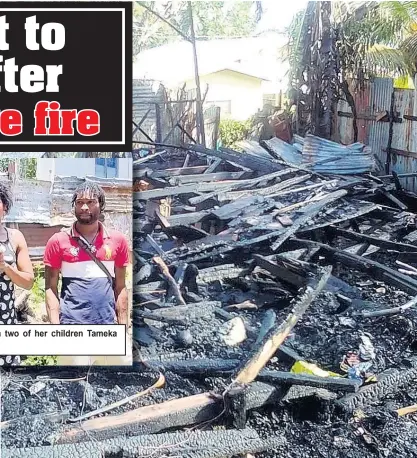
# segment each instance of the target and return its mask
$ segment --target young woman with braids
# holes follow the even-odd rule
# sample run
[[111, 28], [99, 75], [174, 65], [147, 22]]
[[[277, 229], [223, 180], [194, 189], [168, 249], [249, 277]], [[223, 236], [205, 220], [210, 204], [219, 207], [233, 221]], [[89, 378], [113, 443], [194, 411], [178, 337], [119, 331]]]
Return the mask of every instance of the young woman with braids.
[[[7, 228], [4, 223], [4, 218], [11, 209], [13, 202], [13, 197], [10, 188], [4, 183], [0, 183], [0, 325], [14, 325], [18, 324], [17, 314], [15, 307], [15, 286], [28, 290], [32, 288], [34, 281], [34, 273], [32, 264], [29, 255], [27, 244], [23, 235], [19, 230]], [[20, 365], [21, 360], [21, 356], [6, 356], [0, 355], [0, 367], [16, 366]]]

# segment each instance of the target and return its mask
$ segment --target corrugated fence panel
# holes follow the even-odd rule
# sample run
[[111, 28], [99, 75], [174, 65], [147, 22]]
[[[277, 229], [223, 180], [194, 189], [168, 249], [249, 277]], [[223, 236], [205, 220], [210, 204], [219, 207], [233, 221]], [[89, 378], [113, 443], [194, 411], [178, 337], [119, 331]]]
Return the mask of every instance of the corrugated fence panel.
[[[390, 111], [393, 88], [393, 80], [390, 78], [376, 78], [373, 82], [371, 88], [371, 114], [376, 115], [381, 112]], [[368, 138], [366, 143], [370, 146], [373, 152], [382, 164], [385, 164], [386, 160], [386, 152], [382, 151], [387, 148], [389, 137], [389, 122], [383, 122], [371, 121]]]
[[[337, 119], [338, 125], [338, 138], [335, 138], [335, 141], [339, 142], [346, 145], [353, 143], [353, 123], [352, 118], [347, 117], [343, 116], [338, 116], [338, 121]], [[344, 100], [340, 100], [338, 104], [338, 112], [351, 113], [350, 105]]]
[[[361, 83], [362, 87], [360, 87], [358, 82], [354, 82], [351, 86], [351, 91], [354, 97], [357, 114], [359, 119], [357, 120], [358, 136], [357, 141], [362, 143], [367, 144], [369, 133], [369, 131], [372, 121], [363, 118], [371, 115], [371, 102], [373, 83], [369, 81], [364, 81], [366, 82]], [[352, 144], [354, 140], [353, 135], [353, 122], [352, 125]]]
[[[385, 165], [389, 138], [389, 132], [390, 126], [389, 122], [372, 120], [373, 117], [386, 112], [390, 113], [392, 95], [394, 91], [394, 114], [403, 120], [393, 124], [392, 148], [396, 151], [392, 155], [391, 170], [401, 174], [417, 172], [417, 121], [404, 119], [404, 115], [417, 116], [417, 90], [394, 89], [393, 80], [389, 78], [376, 78], [365, 83], [360, 89], [356, 81], [350, 82], [349, 87], [354, 98], [358, 115], [358, 141], [370, 146], [381, 165]], [[352, 118], [341, 115], [336, 120], [336, 134], [334, 140], [346, 145], [353, 143], [354, 139]], [[417, 192], [417, 180], [413, 178], [405, 178], [400, 180], [405, 189]], [[351, 113], [350, 107], [346, 101], [339, 101], [338, 112]], [[417, 75], [414, 83], [417, 88]]]
[[[392, 148], [399, 151], [392, 154], [392, 170], [399, 174], [411, 173], [417, 171], [417, 155], [413, 149], [415, 141], [413, 139], [413, 133], [415, 121], [404, 119], [404, 115], [413, 115], [415, 102], [415, 94], [413, 90], [396, 89], [395, 92], [395, 113], [402, 118], [402, 123], [393, 123], [393, 133]], [[401, 180], [402, 185], [407, 189], [414, 192], [417, 190], [417, 183], [415, 178], [407, 178]]]
[[[132, 109], [133, 121], [138, 125], [146, 114], [146, 117], [140, 127], [152, 140], [156, 140], [157, 124], [156, 104], [162, 103], [161, 94], [155, 88], [152, 81], [133, 80], [133, 88]], [[141, 132], [137, 131], [133, 137], [133, 141], [148, 140]], [[132, 130], [134, 130], [136, 126], [132, 126]]]
[[413, 121], [409, 120], [403, 118], [404, 115], [413, 115], [413, 110], [414, 94], [412, 90], [395, 89], [394, 110], [402, 119], [402, 123], [393, 123], [393, 129], [392, 148], [405, 151], [412, 151], [412, 125]]
[[[353, 97], [355, 103], [357, 114], [359, 118], [357, 121], [358, 133], [358, 142], [366, 144], [368, 138], [370, 125], [371, 121], [364, 119], [360, 119], [364, 116], [369, 116], [371, 113], [371, 106], [370, 99], [373, 82], [365, 81], [360, 88], [358, 81], [351, 81], [349, 84], [349, 90]], [[354, 143], [353, 118], [341, 115], [343, 116], [338, 116], [337, 123], [337, 137], [334, 138], [334, 141], [347, 145]], [[351, 108], [346, 100], [340, 100], [338, 104], [338, 112], [352, 114]]]

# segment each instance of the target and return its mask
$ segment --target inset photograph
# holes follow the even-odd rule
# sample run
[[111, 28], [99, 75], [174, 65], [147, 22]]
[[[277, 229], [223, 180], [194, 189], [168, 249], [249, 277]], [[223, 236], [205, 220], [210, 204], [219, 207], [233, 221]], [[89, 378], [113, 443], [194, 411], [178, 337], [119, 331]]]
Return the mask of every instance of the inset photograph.
[[[56, 158], [32, 157], [23, 159], [13, 158], [0, 159], [0, 188], [1, 212], [0, 241], [2, 266], [0, 277], [0, 303], [2, 310], [0, 331], [7, 332], [7, 325], [23, 325], [23, 336], [28, 333], [25, 340], [46, 337], [48, 356], [24, 354], [20, 355], [0, 355], [0, 367], [48, 365], [82, 366], [97, 365], [130, 365], [132, 361], [130, 335], [132, 236], [131, 227], [132, 159], [109, 157], [76, 159], [60, 157]], [[97, 325], [126, 325], [126, 354], [122, 356], [78, 356], [51, 354], [51, 346], [70, 336], [68, 328], [48, 333], [49, 326], [38, 327], [42, 325], [76, 325], [73, 336], [78, 339], [80, 332], [104, 337], [95, 330]], [[91, 325], [91, 333], [87, 330], [79, 331], [79, 325]], [[75, 355], [78, 353], [76, 338], [73, 342]], [[32, 329], [27, 325], [38, 325]]]

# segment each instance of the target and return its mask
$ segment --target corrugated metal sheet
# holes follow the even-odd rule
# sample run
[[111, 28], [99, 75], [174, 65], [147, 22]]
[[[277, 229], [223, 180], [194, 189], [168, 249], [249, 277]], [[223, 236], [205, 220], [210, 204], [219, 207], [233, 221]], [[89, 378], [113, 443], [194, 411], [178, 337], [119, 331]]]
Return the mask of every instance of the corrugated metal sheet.
[[[370, 97], [372, 83], [366, 80], [360, 87], [358, 82], [353, 80], [349, 84], [349, 90], [354, 100], [357, 111], [359, 117], [366, 116], [371, 114]], [[344, 145], [348, 145], [354, 143], [353, 119], [352, 117], [340, 116], [336, 120], [336, 126], [333, 140]], [[358, 119], [357, 125], [358, 129], [358, 142], [367, 143], [367, 138], [370, 121], [365, 119]], [[346, 100], [340, 100], [337, 107], [338, 112], [353, 114], [349, 105]]]
[[[71, 204], [72, 197], [75, 190], [85, 179], [75, 177], [56, 177], [52, 188], [51, 211], [51, 216], [55, 224], [61, 224], [66, 225], [70, 219], [73, 220]], [[132, 185], [131, 181], [114, 178], [108, 179], [93, 177], [87, 177], [86, 179], [98, 183], [104, 190], [106, 194], [106, 205], [105, 212], [122, 213], [131, 214], [132, 208]]]
[[51, 202], [51, 197], [49, 193], [50, 185], [49, 183], [32, 180], [20, 180], [11, 185], [11, 186], [14, 197], [14, 204], [10, 212], [5, 218], [5, 222], [26, 223], [35, 223], [47, 225], [51, 225], [51, 216], [50, 212]]
[[[394, 123], [393, 126], [392, 148], [408, 151], [412, 151], [412, 127], [413, 121], [408, 120], [403, 118], [401, 123]], [[414, 91], [410, 90], [395, 90], [394, 105], [394, 111], [402, 117], [405, 115], [412, 115], [414, 102]]]
[[373, 169], [375, 165], [370, 148], [366, 148], [364, 144], [360, 143], [356, 143], [346, 146], [311, 135], [307, 135], [304, 141], [303, 151], [302, 155], [303, 161], [303, 166], [307, 166], [318, 172], [337, 174], [355, 174], [368, 172]]
[[[403, 115], [410, 115], [417, 116], [417, 90], [394, 89], [393, 79], [387, 78], [376, 78], [371, 81], [365, 82], [364, 91], [354, 91], [355, 83], [350, 83], [350, 89], [354, 97], [359, 118], [364, 115], [371, 117], [381, 113], [390, 111], [392, 94], [394, 93], [394, 107], [395, 115], [402, 118], [402, 123], [393, 123], [393, 131], [392, 146], [394, 150], [392, 157], [391, 169], [399, 174], [417, 172], [417, 122], [404, 119]], [[372, 120], [358, 119], [358, 139], [369, 146], [381, 165], [385, 164], [389, 137], [389, 122], [379, 122]], [[353, 140], [353, 127], [352, 118], [337, 116], [334, 139], [348, 145]], [[413, 178], [400, 179], [402, 184], [408, 190], [417, 192], [417, 180]], [[350, 113], [350, 108], [346, 102], [341, 101], [338, 105], [338, 111]]]
[[287, 143], [280, 139], [276, 137], [271, 139], [264, 142], [270, 150], [275, 154], [277, 158], [280, 158], [289, 164], [301, 165], [302, 161], [302, 156], [298, 150], [292, 145]]
[[[371, 88], [371, 109], [373, 115], [386, 111], [390, 112], [392, 95], [394, 89], [393, 84], [393, 80], [390, 78], [376, 78], [373, 82]], [[383, 165], [386, 161], [386, 152], [384, 151], [387, 147], [389, 139], [389, 122], [383, 122], [371, 121], [369, 129], [368, 138], [366, 142], [371, 148], [373, 153], [378, 157], [379, 160]]]
[[40, 158], [44, 157], [44, 156], [49, 153], [41, 152], [1, 152], [0, 154], [0, 158], [14, 159], [33, 158]]
[[346, 146], [308, 134], [305, 139], [296, 135], [293, 141], [297, 142], [293, 145], [287, 143], [278, 138], [274, 138], [265, 142], [268, 148], [277, 156], [289, 164], [300, 165], [322, 173], [343, 174], [354, 174], [367, 172], [373, 169], [375, 164], [371, 150], [361, 143], [357, 143]]
[[[146, 114], [149, 111], [141, 127], [142, 130], [147, 133], [148, 136], [154, 140], [156, 137], [157, 125], [156, 104], [160, 104], [164, 102], [160, 91], [160, 87], [155, 87], [155, 83], [151, 81], [139, 80], [133, 80], [132, 108], [133, 120], [138, 125], [142, 119]], [[133, 137], [134, 141], [149, 140], [141, 133], [137, 131]], [[136, 129], [133, 125], [132, 130]]]

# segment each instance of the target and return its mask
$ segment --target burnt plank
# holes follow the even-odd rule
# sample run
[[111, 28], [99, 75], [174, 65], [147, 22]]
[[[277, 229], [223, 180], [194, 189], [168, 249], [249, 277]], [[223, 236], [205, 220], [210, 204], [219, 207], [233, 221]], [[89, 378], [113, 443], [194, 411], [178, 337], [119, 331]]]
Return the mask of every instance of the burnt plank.
[[276, 161], [261, 157], [255, 157], [230, 150], [220, 149], [222, 150], [215, 150], [206, 148], [200, 145], [188, 145], [189, 149], [196, 152], [219, 158], [226, 161], [235, 163], [252, 170], [266, 173], [282, 170], [284, 166]]
[[241, 178], [245, 175], [245, 172], [220, 172], [216, 173], [209, 173], [205, 174], [191, 175], [177, 176], [170, 179], [169, 182], [172, 186], [203, 182], [220, 181], [237, 180]]
[[134, 199], [142, 200], [157, 199], [169, 196], [175, 196], [183, 194], [198, 194], [203, 192], [207, 192], [216, 190], [220, 190], [229, 186], [230, 186], [230, 182], [210, 182], [208, 183], [190, 184], [178, 186], [171, 187], [167, 187], [162, 189], [154, 189], [141, 192], [134, 192]]
[[343, 263], [351, 268], [365, 272], [376, 279], [392, 285], [404, 291], [413, 296], [417, 295], [417, 281], [410, 277], [400, 273], [382, 264], [375, 261], [339, 250], [328, 245], [310, 240], [293, 238], [293, 239], [298, 245], [305, 246], [312, 246], [319, 247], [326, 253], [328, 258], [332, 260], [336, 260]]
[[[280, 180], [281, 177], [294, 173], [297, 170], [293, 168], [288, 168], [283, 170], [282, 170], [265, 175], [255, 178], [245, 180], [241, 180], [226, 187], [221, 190], [222, 192], [231, 191], [242, 188], [253, 188], [259, 186], [261, 183], [266, 182], [273, 180]], [[193, 197], [188, 200], [191, 205], [195, 205], [202, 202], [207, 199], [216, 198], [220, 191], [220, 190], [201, 196]]]
[[417, 252], [417, 246], [386, 240], [368, 235], [346, 230], [345, 230], [333, 226], [329, 227], [329, 231], [334, 234], [342, 237], [360, 242], [366, 242], [371, 245], [378, 246], [385, 249], [392, 250], [400, 252]]
[[307, 279], [293, 272], [287, 268], [281, 266], [274, 262], [267, 259], [260, 255], [255, 254], [253, 257], [257, 265], [271, 273], [273, 276], [294, 287], [299, 288], [305, 285]]

